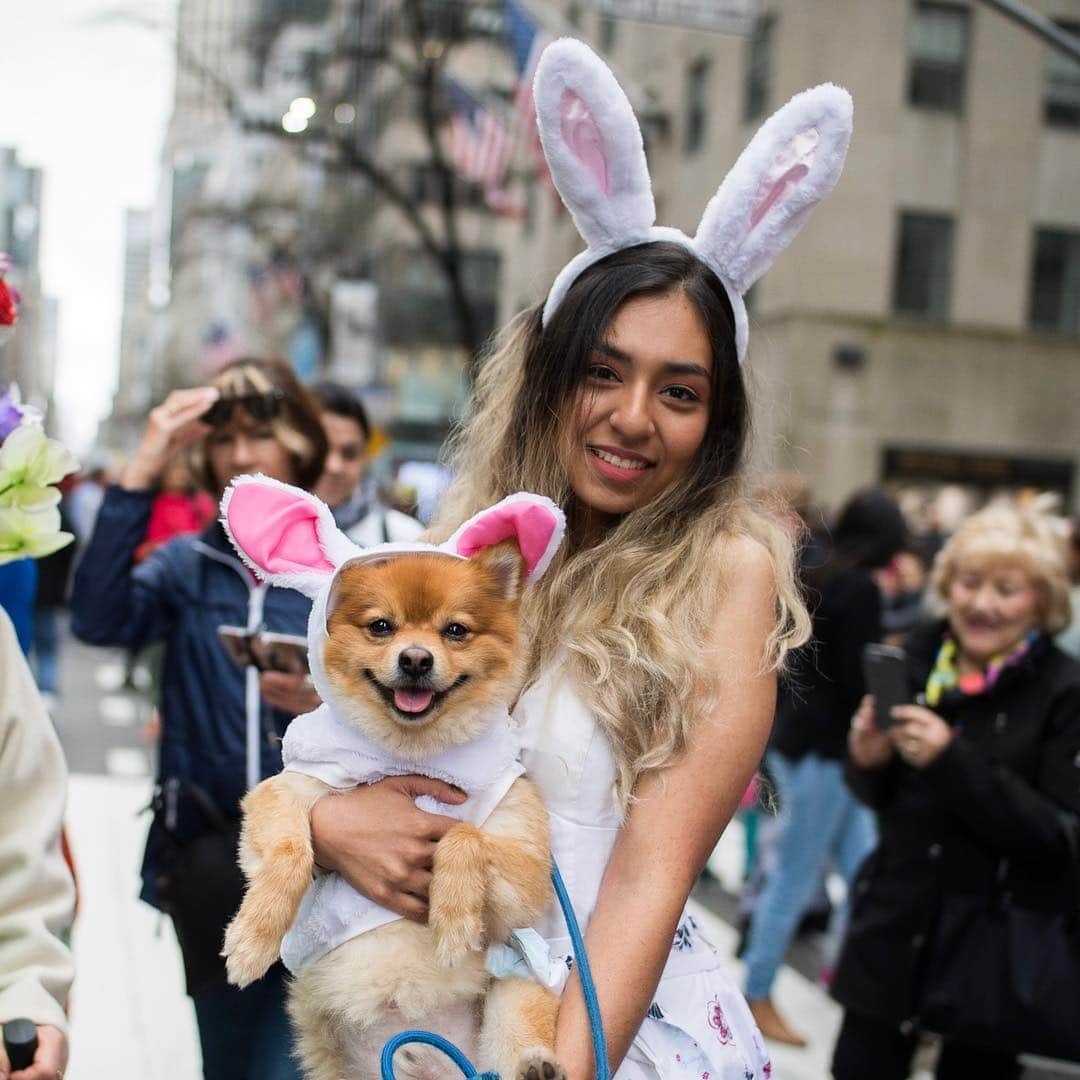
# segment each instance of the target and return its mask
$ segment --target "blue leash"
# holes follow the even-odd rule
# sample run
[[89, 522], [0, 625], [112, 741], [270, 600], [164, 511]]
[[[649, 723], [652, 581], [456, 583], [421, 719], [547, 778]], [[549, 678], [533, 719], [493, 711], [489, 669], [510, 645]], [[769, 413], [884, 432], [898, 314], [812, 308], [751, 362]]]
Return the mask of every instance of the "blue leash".
[[[557, 866], [552, 864], [552, 882], [568, 928], [589, 1018], [596, 1065], [596, 1080], [610, 1080], [610, 1071], [600, 1009], [581, 932], [562, 878]], [[425, 1030], [406, 1030], [392, 1037], [383, 1047], [380, 1062], [382, 1080], [396, 1080], [392, 1064], [394, 1054], [401, 1046], [411, 1043], [430, 1045], [446, 1054], [459, 1068], [467, 1080], [499, 1080], [498, 1074], [490, 1071], [480, 1074], [460, 1049], [440, 1035]]]

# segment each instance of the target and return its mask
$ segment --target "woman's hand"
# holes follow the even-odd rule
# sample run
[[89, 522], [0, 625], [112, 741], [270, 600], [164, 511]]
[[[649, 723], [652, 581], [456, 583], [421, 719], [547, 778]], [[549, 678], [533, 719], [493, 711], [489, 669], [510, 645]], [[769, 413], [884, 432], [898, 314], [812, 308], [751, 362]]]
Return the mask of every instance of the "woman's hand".
[[321, 705], [321, 699], [313, 687], [309, 676], [301, 674], [272, 671], [262, 671], [259, 677], [260, 694], [265, 703], [295, 716], [312, 711]]
[[129, 490], [146, 490], [152, 487], [165, 467], [174, 456], [208, 434], [211, 428], [199, 419], [219, 397], [219, 391], [211, 386], [172, 391], [165, 400], [150, 412], [146, 428], [138, 450], [121, 475], [120, 485]]
[[28, 1068], [12, 1072], [5, 1052], [0, 1045], [0, 1080], [59, 1080], [67, 1063], [68, 1057], [67, 1040], [60, 1030], [50, 1025], [41, 1025], [37, 1027], [38, 1047], [32, 1063]]
[[888, 736], [902, 758], [911, 766], [921, 769], [931, 764], [943, 753], [955, 736], [955, 732], [939, 715], [924, 707], [916, 705], [901, 705], [892, 709], [892, 716], [900, 722], [889, 729]]
[[886, 765], [893, 757], [893, 745], [888, 732], [877, 726], [875, 716], [875, 700], [872, 695], [864, 695], [852, 719], [848, 740], [848, 749], [851, 759], [856, 766], [863, 769], [874, 769]]
[[310, 817], [315, 859], [318, 866], [339, 872], [352, 886], [378, 904], [416, 922], [427, 922], [428, 894], [435, 849], [442, 836], [460, 822], [453, 818], [428, 813], [415, 806], [417, 796], [428, 795], [445, 804], [460, 804], [468, 797], [456, 788], [434, 779], [414, 775], [389, 778], [345, 792], [325, 795], [313, 805]]

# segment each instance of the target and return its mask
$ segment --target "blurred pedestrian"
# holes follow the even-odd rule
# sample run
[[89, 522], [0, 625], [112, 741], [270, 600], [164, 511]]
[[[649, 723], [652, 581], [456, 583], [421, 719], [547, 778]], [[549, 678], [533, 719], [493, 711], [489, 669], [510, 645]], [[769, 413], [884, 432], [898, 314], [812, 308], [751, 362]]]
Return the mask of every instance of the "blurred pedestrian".
[[383, 543], [415, 540], [423, 531], [423, 526], [413, 518], [379, 502], [377, 487], [368, 467], [372, 430], [364, 405], [355, 394], [340, 384], [324, 381], [311, 386], [312, 392], [322, 406], [322, 420], [328, 443], [326, 463], [315, 492], [330, 507], [336, 523], [357, 544], [367, 547]]
[[881, 842], [858, 876], [850, 926], [832, 990], [846, 1010], [833, 1061], [836, 1080], [906, 1078], [920, 1030], [944, 1035], [937, 1077], [995, 1080], [1020, 1076], [1016, 1054], [1025, 1050], [1069, 1057], [1080, 1051], [1076, 1012], [1080, 991], [1080, 944], [1077, 846], [1080, 835], [1080, 666], [1052, 644], [1052, 636], [1068, 622], [1070, 602], [1062, 548], [1049, 518], [1002, 505], [981, 511], [959, 527], [935, 560], [931, 585], [948, 610], [946, 619], [923, 627], [908, 640], [907, 656], [912, 704], [895, 707], [885, 729], [869, 696], [859, 705], [849, 737], [849, 779], [857, 795], [880, 814]]
[[160, 481], [160, 486], [154, 498], [146, 533], [136, 552], [136, 560], [141, 561], [153, 550], [177, 536], [200, 532], [217, 516], [218, 508], [211, 494], [197, 487], [186, 459], [177, 455], [166, 467]]
[[[52, 706], [59, 689], [60, 614], [66, 608], [72, 567], [75, 555], [75, 544], [68, 544], [57, 551], [38, 560], [38, 580], [34, 600], [31, 659], [38, 686], [48, 705]], [[70, 532], [72, 526], [63, 500], [60, 505], [61, 528]]]
[[[765, 884], [755, 910], [744, 957], [747, 968], [746, 997], [764, 1036], [791, 1045], [805, 1045], [805, 1040], [779, 1015], [770, 997], [774, 978], [806, 909], [814, 897], [829, 859], [849, 883], [876, 840], [872, 814], [847, 791], [842, 770], [850, 717], [864, 692], [861, 659], [863, 645], [880, 638], [882, 601], [873, 573], [887, 564], [906, 542], [907, 528], [896, 500], [882, 489], [866, 489], [851, 497], [836, 520], [829, 557], [815, 566], [804, 567], [802, 577], [813, 613], [813, 640], [797, 654], [778, 699], [776, 723], [766, 759], [783, 807], [783, 822], [777, 842], [777, 866]], [[846, 906], [835, 912], [830, 932], [834, 943], [842, 936]]]
[[[60, 826], [66, 798], [67, 773], [62, 751], [7, 616], [0, 610], [0, 887], [0, 1024], [23, 1017], [37, 1025], [38, 1048], [32, 1066], [13, 1074], [20, 1080], [59, 1080], [68, 1058], [66, 1006], [74, 971], [72, 955], [60, 936], [72, 924], [74, 895], [73, 880], [60, 851]], [[0, 1078], [11, 1075], [6, 1055], [0, 1047]]]
[[171, 914], [182, 951], [188, 992], [194, 998], [206, 1080], [293, 1080], [298, 1074], [291, 1058], [281, 965], [244, 992], [228, 986], [220, 953], [224, 927], [239, 905], [243, 885], [236, 863], [239, 801], [247, 788], [281, 769], [280, 740], [291, 717], [319, 704], [304, 676], [236, 667], [218, 636], [220, 625], [305, 634], [310, 605], [297, 591], [262, 586], [235, 556], [217, 520], [200, 535], [180, 536], [157, 548], [136, 566], [134, 552], [148, 530], [156, 483], [175, 456], [190, 447], [193, 474], [217, 498], [235, 475], [257, 472], [310, 490], [321, 475], [327, 447], [316, 402], [281, 361], [241, 359], [228, 364], [206, 387], [175, 391], [151, 413], [141, 445], [117, 484], [107, 489], [90, 542], [77, 568], [71, 603], [73, 632], [88, 643], [133, 648], [165, 641], [160, 760], [153, 819], [143, 864], [143, 899]]
[[1080, 659], [1080, 516], [1076, 516], [1069, 524], [1066, 545], [1066, 559], [1071, 589], [1072, 618], [1069, 623], [1056, 638], [1056, 644], [1074, 658]]

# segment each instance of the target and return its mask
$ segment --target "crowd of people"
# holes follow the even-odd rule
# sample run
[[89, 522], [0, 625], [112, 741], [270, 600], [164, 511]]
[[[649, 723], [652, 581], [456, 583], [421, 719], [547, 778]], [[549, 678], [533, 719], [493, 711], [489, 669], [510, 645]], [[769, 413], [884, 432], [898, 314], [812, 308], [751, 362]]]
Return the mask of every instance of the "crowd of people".
[[[1018, 1077], [1023, 1050], [1080, 1059], [1072, 1010], [1080, 984], [1077, 918], [1080, 834], [1080, 666], [1053, 639], [1071, 647], [1078, 543], [1041, 506], [995, 501], [931, 544], [916, 536], [888, 491], [859, 491], [828, 520], [777, 496], [779, 484], [750, 493], [745, 461], [751, 409], [743, 371], [748, 326], [742, 297], [837, 179], [851, 127], [850, 99], [833, 86], [803, 94], [754, 144], [706, 212], [697, 238], [652, 226], [650, 185], [633, 114], [606, 67], [572, 41], [539, 73], [576, 87], [569, 120], [538, 91], [541, 130], [554, 181], [590, 247], [560, 274], [546, 301], [518, 317], [499, 338], [475, 382], [473, 410], [449, 448], [454, 477], [427, 534], [440, 541], [478, 511], [519, 490], [545, 495], [567, 512], [567, 539], [523, 604], [525, 659], [515, 715], [522, 733], [522, 761], [551, 813], [553, 850], [585, 933], [611, 1060], [620, 1079], [762, 1080], [771, 1075], [767, 1041], [799, 1043], [798, 1017], [783, 1017], [771, 997], [775, 973], [826, 875], [835, 870], [848, 888], [831, 921], [826, 979], [845, 1013], [832, 1065], [836, 1078], [906, 1077], [920, 1039], [940, 1037], [938, 1077]], [[303, 386], [284, 362], [249, 357], [228, 363], [206, 385], [175, 390], [151, 412], [139, 447], [98, 499], [70, 590], [71, 630], [86, 643], [160, 652], [158, 773], [142, 872], [142, 898], [172, 918], [198, 1026], [206, 1080], [297, 1078], [281, 964], [243, 991], [228, 984], [220, 947], [244, 886], [237, 862], [239, 803], [246, 790], [281, 769], [281, 741], [292, 718], [320, 704], [305, 674], [235, 662], [236, 634], [305, 635], [311, 602], [298, 592], [261, 582], [236, 555], [212, 510], [234, 477], [252, 472], [319, 494], [341, 528], [362, 545], [413, 539], [422, 526], [381, 504], [366, 471], [372, 430], [360, 402], [342, 386]], [[0, 1074], [18, 1080], [58, 1080], [67, 1057], [65, 1002], [74, 971], [63, 933], [73, 887], [59, 847], [64, 761], [8, 620], [0, 617], [0, 771], [6, 798], [0, 833], [0, 1020], [28, 1016], [40, 1033], [34, 1065]], [[417, 809], [418, 795], [453, 804], [463, 796], [436, 778], [394, 777], [319, 799], [310, 813], [314, 861], [400, 917], [425, 921], [435, 849], [456, 819]], [[746, 931], [744, 992], [685, 906], [694, 884], [760, 767], [774, 821]], [[555, 1053], [574, 1080], [595, 1072], [590, 1020], [576, 965], [561, 963]], [[865, 646], [885, 640], [900, 646], [904, 693], [886, 708], [866, 694]], [[576, 156], [579, 107], [607, 132], [614, 163]], [[780, 175], [791, 132], [808, 122], [828, 152]], [[555, 915], [542, 928], [552, 957], [570, 955]]]

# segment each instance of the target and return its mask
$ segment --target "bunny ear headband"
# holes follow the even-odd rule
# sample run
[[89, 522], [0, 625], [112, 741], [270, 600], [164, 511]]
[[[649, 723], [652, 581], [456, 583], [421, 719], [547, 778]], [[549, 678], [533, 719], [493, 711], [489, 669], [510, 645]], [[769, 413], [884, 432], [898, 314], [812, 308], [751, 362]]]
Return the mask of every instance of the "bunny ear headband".
[[328, 507], [322, 501], [300, 489], [263, 476], [240, 476], [233, 480], [221, 503], [221, 519], [228, 537], [243, 560], [262, 579], [274, 585], [293, 588], [314, 599], [327, 590], [338, 570], [347, 562], [376, 561], [407, 553], [427, 553], [467, 559], [507, 539], [514, 539], [524, 560], [527, 583], [537, 580], [548, 567], [565, 532], [565, 515], [547, 498], [526, 493], [514, 494], [468, 520], [444, 544], [390, 543], [364, 549], [352, 542], [336, 525]]
[[655, 225], [655, 207], [640, 129], [628, 99], [605, 63], [582, 42], [565, 37], [547, 46], [537, 66], [534, 91], [540, 137], [554, 184], [588, 247], [559, 271], [542, 311], [545, 327], [574, 281], [589, 266], [616, 251], [652, 241], [676, 242], [693, 253], [717, 275], [727, 292], [734, 314], [738, 363], [745, 360], [749, 325], [742, 296], [797, 234], [814, 207], [837, 184], [852, 131], [852, 101], [846, 90], [827, 83], [796, 95], [759, 129], [706, 207], [693, 239], [679, 230]]

